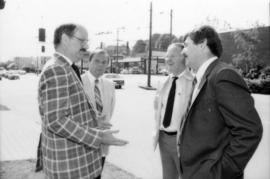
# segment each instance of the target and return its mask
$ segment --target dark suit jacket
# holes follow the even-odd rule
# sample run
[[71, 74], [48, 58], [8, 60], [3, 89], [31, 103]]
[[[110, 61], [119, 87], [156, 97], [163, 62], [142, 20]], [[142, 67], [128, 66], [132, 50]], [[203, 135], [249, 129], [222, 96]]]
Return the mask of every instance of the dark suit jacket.
[[181, 168], [183, 173], [182, 179], [238, 179], [243, 178], [243, 172], [246, 165], [255, 151], [260, 141], [262, 134], [262, 126], [261, 121], [255, 108], [253, 98], [252, 98], [245, 82], [239, 74], [226, 64], [216, 60], [208, 67], [199, 86], [200, 90], [198, 95], [192, 105], [184, 125], [180, 138], [179, 144]]

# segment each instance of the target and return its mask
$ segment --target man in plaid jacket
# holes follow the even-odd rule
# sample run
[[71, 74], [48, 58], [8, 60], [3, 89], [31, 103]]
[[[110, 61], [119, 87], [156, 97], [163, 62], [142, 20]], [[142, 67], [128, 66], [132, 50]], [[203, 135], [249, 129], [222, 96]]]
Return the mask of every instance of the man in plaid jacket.
[[91, 179], [100, 178], [101, 170], [101, 152], [100, 148], [101, 144], [114, 145], [122, 146], [126, 144], [126, 141], [116, 138], [112, 134], [118, 131], [107, 130], [105, 131], [97, 129], [96, 112], [93, 106], [85, 93], [82, 85], [72, 66], [77, 61], [81, 60], [85, 51], [88, 47], [87, 43], [88, 39], [88, 34], [85, 28], [81, 26], [73, 24], [65, 24], [60, 26], [55, 30], [54, 39], [54, 45], [56, 52], [53, 59], [47, 62], [40, 77], [38, 95], [39, 109], [42, 120], [42, 139], [43, 169], [46, 177], [53, 179], [78, 179], [76, 178]]

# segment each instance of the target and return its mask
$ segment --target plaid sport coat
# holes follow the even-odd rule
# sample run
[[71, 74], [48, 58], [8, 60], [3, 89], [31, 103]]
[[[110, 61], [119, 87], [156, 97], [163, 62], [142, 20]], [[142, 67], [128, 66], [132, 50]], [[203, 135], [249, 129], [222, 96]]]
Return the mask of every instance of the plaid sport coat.
[[41, 74], [39, 82], [38, 95], [39, 109], [42, 121], [42, 145], [44, 172], [47, 177], [51, 179], [91, 179], [97, 177], [101, 172], [101, 153], [100, 146], [102, 133], [94, 127], [98, 126], [95, 120], [95, 112], [91, 106], [84, 91], [81, 83], [73, 70], [66, 60], [62, 56], [55, 54], [53, 59], [47, 62]]

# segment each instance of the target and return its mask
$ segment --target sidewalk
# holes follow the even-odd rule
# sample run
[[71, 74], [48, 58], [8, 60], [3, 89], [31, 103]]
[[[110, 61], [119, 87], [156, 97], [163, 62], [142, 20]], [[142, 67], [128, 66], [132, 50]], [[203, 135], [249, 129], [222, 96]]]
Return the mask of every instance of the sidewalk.
[[[12, 161], [0, 162], [0, 178], [3, 179], [44, 179], [44, 176], [42, 172], [35, 173], [34, 171], [35, 165], [35, 160], [15, 160], [17, 161]], [[133, 175], [123, 170], [108, 162], [106, 162], [104, 168], [102, 175], [102, 179], [138, 179]]]
[[[144, 80], [145, 76], [125, 76], [126, 83], [122, 90], [116, 90], [116, 106], [112, 121], [115, 129], [121, 130], [116, 136], [129, 141], [129, 144], [123, 147], [114, 146], [110, 147], [110, 154], [106, 160], [115, 165], [123, 171], [127, 171], [143, 179], [162, 179], [162, 173], [160, 156], [158, 150], [154, 152], [152, 148], [152, 129], [154, 127], [153, 99], [156, 91], [140, 89], [137, 85]], [[1, 80], [0, 89], [0, 161], [21, 160], [35, 159], [40, 131], [40, 117], [38, 113], [37, 102], [36, 98], [37, 94], [37, 76], [24, 76], [18, 81]], [[263, 95], [253, 94], [255, 105], [262, 120], [264, 130], [262, 139], [259, 146], [254, 155], [248, 164], [245, 170], [245, 179], [251, 179], [258, 178], [265, 179], [269, 179], [270, 173], [270, 155], [269, 151], [270, 141], [270, 113], [269, 109], [270, 103], [270, 95]], [[152, 79], [153, 84], [161, 77]], [[114, 171], [109, 174], [113, 175]]]
[[[2, 80], [0, 90], [0, 179], [39, 179], [43, 176], [34, 172], [37, 148], [41, 130], [40, 117], [38, 111], [38, 106], [36, 98], [37, 94], [37, 77], [33, 75], [24, 76], [18, 81]], [[108, 160], [105, 164], [103, 175], [103, 179], [136, 179], [135, 176], [116, 166]]]

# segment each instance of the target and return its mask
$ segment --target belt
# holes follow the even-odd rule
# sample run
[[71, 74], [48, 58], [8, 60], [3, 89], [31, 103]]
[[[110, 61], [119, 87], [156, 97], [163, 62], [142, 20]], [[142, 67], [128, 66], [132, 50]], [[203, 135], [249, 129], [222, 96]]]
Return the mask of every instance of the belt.
[[171, 132], [169, 132], [162, 130], [161, 131], [168, 135], [177, 135], [177, 131]]

